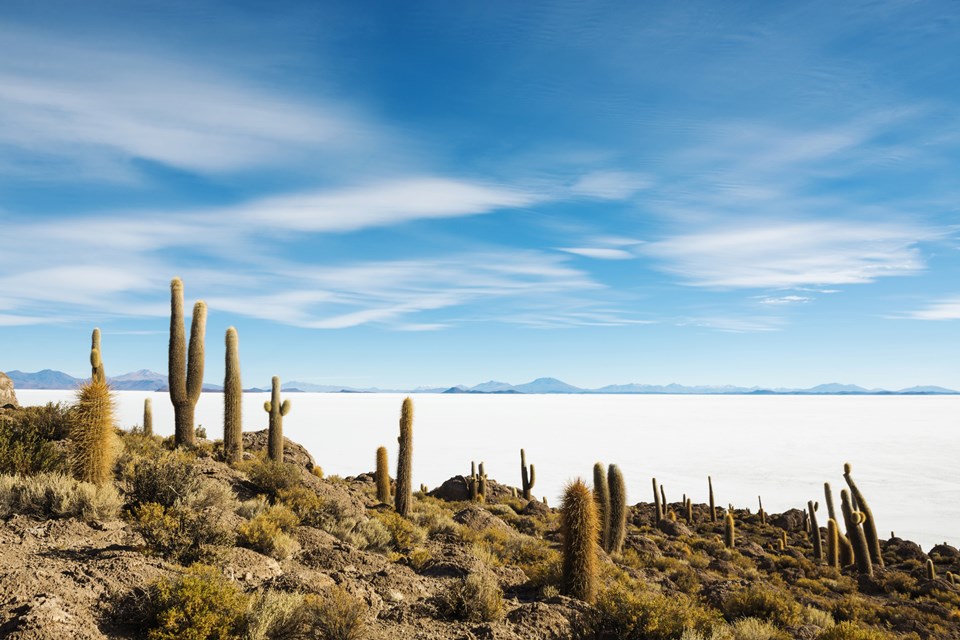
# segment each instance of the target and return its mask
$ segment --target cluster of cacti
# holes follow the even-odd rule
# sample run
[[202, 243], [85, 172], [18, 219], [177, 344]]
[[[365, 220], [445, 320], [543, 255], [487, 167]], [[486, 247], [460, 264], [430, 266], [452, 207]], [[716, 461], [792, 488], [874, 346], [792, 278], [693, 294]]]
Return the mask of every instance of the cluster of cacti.
[[389, 504], [391, 499], [391, 483], [389, 475], [389, 467], [387, 447], [381, 445], [376, 452], [376, 474], [377, 500], [383, 504]]
[[91, 352], [92, 377], [90, 381], [83, 384], [77, 391], [77, 403], [71, 419], [70, 434], [73, 447], [71, 454], [71, 461], [74, 474], [77, 479], [99, 485], [106, 483], [110, 479], [116, 455], [114, 407], [115, 403], [105, 378], [100, 347], [100, 333], [98, 329], [93, 331], [93, 341]]
[[398, 438], [399, 448], [396, 478], [395, 509], [398, 514], [405, 517], [408, 515], [412, 502], [412, 444], [413, 404], [411, 398], [407, 397], [402, 404], [399, 428], [401, 433]]
[[598, 508], [598, 517], [600, 524], [600, 541], [601, 547], [605, 550], [609, 550], [610, 530], [610, 492], [607, 480], [607, 476], [604, 466], [601, 462], [596, 462], [593, 469], [593, 489], [594, 495]]
[[616, 554], [621, 552], [626, 536], [626, 516], [627, 504], [625, 482], [622, 473], [617, 465], [611, 463], [609, 467], [607, 481], [609, 492], [609, 527], [608, 541], [606, 549], [608, 553]]
[[735, 544], [735, 523], [732, 510], [728, 510], [725, 516], [724, 523], [724, 543], [727, 548], [734, 548]]
[[271, 400], [264, 403], [264, 410], [269, 414], [268, 435], [268, 458], [278, 462], [283, 462], [284, 443], [282, 419], [289, 413], [291, 407], [289, 399], [280, 402], [281, 382], [279, 377], [275, 376], [272, 379], [272, 387]]
[[868, 550], [872, 563], [880, 568], [884, 568], [884, 564], [880, 548], [877, 530], [873, 515], [863, 495], [851, 477], [851, 467], [850, 463], [845, 463], [844, 468], [844, 478], [849, 487], [851, 492], [851, 496], [854, 501], [855, 507], [864, 517], [862, 524]]
[[866, 538], [861, 526], [866, 520], [866, 516], [860, 511], [854, 509], [847, 490], [841, 490], [841, 509], [848, 538], [852, 547], [854, 560], [860, 573], [873, 576], [873, 568]]
[[152, 400], [149, 398], [144, 399], [143, 424], [143, 432], [145, 436], [152, 436], [153, 434]]
[[524, 448], [520, 450], [521, 462], [522, 495], [524, 500], [531, 500], [531, 491], [535, 483], [535, 472], [534, 465], [531, 463], [528, 468], [526, 460]]
[[467, 479], [469, 496], [471, 501], [485, 502], [487, 495], [487, 476], [485, 472], [483, 461], [479, 466], [479, 474], [475, 462], [471, 462], [471, 474]]
[[195, 407], [202, 391], [204, 362], [204, 338], [206, 322], [206, 304], [202, 301], [197, 301], [194, 306], [188, 354], [187, 350], [183, 310], [183, 283], [178, 277], [171, 280], [171, 317], [168, 368], [169, 391], [175, 414], [175, 430], [174, 441], [176, 446], [191, 446], [195, 445], [194, 417]]
[[226, 350], [225, 357], [224, 404], [224, 424], [223, 435], [224, 457], [227, 462], [233, 464], [239, 463], [242, 459], [243, 446], [242, 439], [242, 400], [243, 392], [240, 368], [238, 336], [237, 331], [233, 326], [226, 330], [225, 341]]
[[814, 557], [819, 563], [823, 558], [822, 541], [816, 515], [818, 505], [812, 501], [808, 501], [808, 510], [810, 525], [810, 533], [813, 545]]
[[597, 541], [599, 529], [595, 500], [592, 491], [578, 478], [565, 488], [560, 515], [560, 522], [563, 554], [562, 577], [562, 586], [565, 594], [591, 604], [596, 601], [597, 591]]

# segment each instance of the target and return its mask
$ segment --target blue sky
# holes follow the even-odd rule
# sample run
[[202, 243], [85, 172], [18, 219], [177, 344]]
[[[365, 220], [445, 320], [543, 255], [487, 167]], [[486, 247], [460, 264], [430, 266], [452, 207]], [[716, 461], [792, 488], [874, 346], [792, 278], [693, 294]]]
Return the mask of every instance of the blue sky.
[[0, 9], [0, 368], [85, 373], [89, 331], [102, 327], [106, 367], [115, 374], [144, 367], [165, 372], [170, 277], [182, 276], [188, 299], [209, 302], [207, 379], [222, 378], [223, 331], [238, 326], [246, 385], [263, 385], [271, 377], [358, 386], [405, 387], [556, 376], [583, 387], [625, 382], [799, 386], [835, 381], [893, 388], [932, 383], [960, 389], [960, 64], [960, 6], [953, 2], [351, 2], [7, 2]]

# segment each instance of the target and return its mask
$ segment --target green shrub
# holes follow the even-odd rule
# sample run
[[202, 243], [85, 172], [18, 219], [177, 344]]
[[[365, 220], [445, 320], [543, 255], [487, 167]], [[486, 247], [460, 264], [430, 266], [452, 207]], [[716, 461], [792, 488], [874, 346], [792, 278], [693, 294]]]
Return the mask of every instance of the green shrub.
[[204, 640], [213, 639], [224, 640], [240, 638], [247, 613], [248, 601], [236, 586], [225, 579], [215, 568], [196, 564], [177, 580], [164, 579], [154, 584], [148, 592], [149, 624], [148, 639], [153, 640]]
[[891, 635], [880, 631], [870, 629], [866, 629], [853, 622], [846, 621], [838, 624], [828, 629], [816, 636], [816, 640], [887, 640], [892, 637]]
[[70, 411], [67, 405], [49, 403], [41, 407], [25, 407], [0, 416], [0, 474], [12, 474], [28, 475], [66, 470], [66, 457], [62, 448], [58, 447], [54, 442], [65, 438], [69, 429]]
[[299, 468], [294, 465], [272, 460], [256, 458], [242, 463], [237, 467], [247, 474], [250, 480], [259, 490], [272, 498], [276, 498], [280, 491], [297, 486], [303, 481]]
[[319, 637], [328, 640], [358, 640], [363, 637], [366, 606], [362, 601], [354, 597], [339, 586], [334, 586], [323, 597], [307, 596], [304, 602], [304, 617], [306, 621], [306, 637]]
[[639, 584], [622, 578], [600, 592], [596, 606], [595, 632], [598, 638], [625, 640], [672, 640], [679, 637], [688, 630], [709, 636], [714, 628], [723, 625], [717, 613], [703, 607], [690, 598], [682, 594], [667, 595], [653, 591], [647, 591]]
[[470, 573], [464, 578], [455, 582], [438, 597], [438, 607], [443, 617], [471, 622], [492, 622], [500, 619], [503, 614], [503, 593], [495, 576], [488, 569]]
[[145, 457], [137, 457], [126, 462], [122, 472], [122, 478], [126, 486], [126, 494], [131, 506], [153, 503], [166, 507], [170, 507], [183, 502], [200, 493], [204, 478], [194, 469], [194, 460], [187, 454], [181, 451], [164, 451], [160, 455]]
[[748, 588], [735, 593], [728, 598], [723, 604], [723, 611], [728, 620], [734, 620], [739, 618], [752, 617], [772, 622], [781, 627], [792, 627], [800, 624], [803, 611], [801, 607], [787, 591], [766, 585], [753, 585]]
[[113, 484], [100, 486], [76, 480], [66, 475], [51, 473], [43, 473], [33, 476], [0, 476], [0, 519], [17, 513], [39, 516], [45, 518], [61, 518], [74, 517], [87, 521], [107, 520], [117, 517], [122, 502]]
[[234, 534], [223, 524], [221, 511], [210, 509], [199, 510], [185, 505], [176, 505], [168, 507], [155, 503], [144, 503], [133, 508], [133, 528], [144, 538], [147, 550], [168, 559], [183, 563], [197, 560], [203, 557], [210, 546], [232, 544]]
[[289, 508], [277, 504], [237, 527], [238, 544], [277, 559], [285, 559], [298, 550], [299, 545], [288, 533], [298, 525], [298, 519]]
[[390, 546], [395, 550], [401, 552], [408, 552], [417, 545], [423, 543], [426, 539], [426, 532], [415, 524], [393, 511], [379, 511], [375, 513], [375, 518], [382, 524], [390, 535]]

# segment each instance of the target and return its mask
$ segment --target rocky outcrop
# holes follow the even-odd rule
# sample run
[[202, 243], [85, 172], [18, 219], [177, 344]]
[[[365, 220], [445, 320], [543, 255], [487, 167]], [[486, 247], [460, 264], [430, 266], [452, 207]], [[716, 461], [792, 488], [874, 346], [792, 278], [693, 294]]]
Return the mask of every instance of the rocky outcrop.
[[0, 371], [0, 408], [19, 407], [14, 390], [14, 383], [7, 375]]

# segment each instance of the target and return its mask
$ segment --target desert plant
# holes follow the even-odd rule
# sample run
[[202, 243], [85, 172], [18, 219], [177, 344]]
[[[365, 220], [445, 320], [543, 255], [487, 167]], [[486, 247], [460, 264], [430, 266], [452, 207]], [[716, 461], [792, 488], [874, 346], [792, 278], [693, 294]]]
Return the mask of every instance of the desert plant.
[[282, 420], [290, 411], [290, 399], [280, 402], [281, 384], [279, 377], [275, 376], [272, 379], [272, 387], [271, 400], [264, 403], [264, 409], [269, 415], [268, 442], [268, 457], [277, 462], [283, 462], [284, 444]]
[[815, 640], [887, 640], [892, 637], [885, 633], [862, 627], [856, 623], [851, 621], [843, 621], [825, 630], [816, 636]]
[[828, 511], [828, 518], [839, 522], [835, 510], [831, 486], [830, 486], [829, 482], [824, 482], [824, 490], [825, 500]]
[[810, 522], [810, 533], [813, 545], [814, 559], [819, 562], [822, 561], [823, 557], [821, 534], [816, 516], [817, 505], [812, 501], [808, 501], [808, 510]]
[[626, 521], [627, 501], [625, 483], [622, 473], [617, 465], [611, 464], [608, 469], [609, 505], [609, 536], [608, 541], [609, 545], [607, 551], [611, 553], [621, 553], [626, 535]]
[[746, 617], [753, 617], [772, 622], [782, 627], [790, 627], [797, 626], [802, 620], [803, 609], [788, 591], [769, 585], [755, 584], [745, 589], [735, 592], [723, 602], [723, 611], [728, 620], [734, 620]]
[[478, 469], [478, 487], [477, 494], [478, 498], [481, 502], [486, 501], [487, 493], [487, 475], [484, 468], [484, 463], [480, 462]]
[[244, 640], [300, 640], [303, 636], [303, 628], [306, 623], [304, 612], [304, 596], [299, 593], [290, 593], [263, 588], [252, 595], [244, 626]]
[[839, 568], [839, 550], [840, 552], [839, 529], [836, 521], [832, 517], [828, 521], [827, 541], [828, 539], [827, 550], [827, 560], [830, 567]]
[[39, 516], [45, 519], [75, 517], [85, 521], [109, 520], [116, 517], [122, 502], [112, 483], [99, 486], [56, 473], [42, 473], [32, 476], [0, 476], [0, 520], [18, 513]]
[[151, 437], [153, 434], [153, 425], [152, 402], [151, 398], [145, 398], [144, 402], [143, 423], [142, 432], [144, 436]]
[[686, 518], [687, 522], [692, 524], [694, 521], [694, 514], [692, 504], [692, 498], [686, 498], [685, 502]]
[[560, 526], [563, 554], [562, 585], [564, 592], [570, 596], [591, 604], [596, 601], [597, 589], [597, 536], [599, 528], [596, 510], [596, 505], [591, 492], [581, 480], [577, 479], [565, 488], [560, 515]]
[[305, 600], [305, 618], [308, 622], [307, 637], [320, 637], [329, 640], [358, 640], [363, 636], [365, 614], [367, 608], [363, 601], [351, 595], [340, 586], [334, 586], [322, 597], [308, 596]]
[[244, 461], [239, 468], [247, 473], [250, 480], [259, 490], [268, 494], [271, 498], [276, 497], [279, 492], [299, 485], [302, 480], [301, 472], [295, 465], [277, 461], [270, 458], [261, 459], [256, 458], [249, 461]]
[[169, 391], [175, 414], [175, 427], [174, 442], [176, 446], [195, 446], [194, 421], [195, 407], [202, 391], [204, 364], [204, 341], [207, 311], [206, 304], [202, 301], [198, 301], [194, 304], [188, 355], [186, 342], [183, 309], [183, 282], [177, 276], [171, 280], [171, 319], [168, 358], [168, 375]]
[[758, 514], [761, 524], [766, 524], [766, 513], [763, 507], [762, 502], [762, 498], [758, 494]]
[[407, 397], [402, 404], [400, 422], [399, 448], [396, 481], [395, 509], [398, 514], [404, 517], [408, 515], [412, 501], [412, 437], [413, 415], [413, 403], [411, 398]]
[[652, 480], [653, 493], [655, 510], [655, 523], [659, 523], [665, 516], [664, 506], [661, 501], [661, 496], [655, 476]]
[[728, 510], [725, 516], [724, 525], [724, 543], [727, 548], [734, 548], [735, 544], [735, 523], [733, 513]]
[[64, 404], [49, 403], [44, 406], [24, 407], [8, 415], [0, 415], [0, 473], [9, 474], [32, 474], [64, 470], [65, 459], [61, 450], [53, 442], [68, 435], [72, 410]]
[[299, 545], [289, 534], [299, 522], [298, 518], [288, 507], [281, 505], [276, 505], [263, 511], [250, 520], [237, 527], [238, 543], [242, 546], [279, 560], [285, 559], [298, 550]]
[[90, 359], [92, 371], [91, 376], [91, 380], [95, 382], [101, 382], [106, 383], [106, 379], [105, 372], [102, 360], [101, 341], [101, 334], [99, 328], [95, 328], [92, 333], [91, 348], [91, 355]]
[[531, 463], [528, 468], [525, 455], [525, 449], [520, 449], [521, 464], [522, 496], [524, 500], [530, 500], [532, 488], [534, 487], [536, 478], [534, 465]]
[[243, 446], [242, 437], [242, 405], [243, 391], [241, 377], [239, 354], [238, 334], [234, 327], [230, 327], [226, 330], [225, 341], [226, 350], [225, 361], [224, 398], [224, 415], [223, 444], [225, 461], [231, 464], [239, 463], [242, 459]]
[[377, 449], [376, 456], [376, 476], [377, 498], [380, 503], [389, 504], [390, 500], [390, 484], [388, 456], [387, 448], [382, 446]]
[[605, 550], [609, 550], [610, 526], [610, 492], [604, 465], [600, 462], [596, 462], [593, 469], [593, 492], [598, 508], [598, 519], [600, 523], [601, 531], [601, 537], [600, 541], [601, 547]]
[[928, 558], [925, 564], [925, 572], [927, 580], [935, 580], [937, 577], [935, 566], [932, 560]]
[[708, 475], [709, 502], [710, 516], [711, 522], [717, 522], [717, 517], [712, 482], [712, 478]]
[[244, 623], [248, 604], [247, 599], [236, 585], [230, 582], [215, 568], [196, 564], [178, 579], [163, 579], [151, 586], [147, 593], [150, 629], [147, 636], [150, 640], [187, 640], [230, 639], [239, 637]]
[[847, 536], [852, 546], [854, 558], [859, 572], [868, 575], [873, 575], [872, 563], [864, 533], [860, 526], [865, 518], [862, 512], [853, 510], [847, 490], [841, 490], [841, 508], [847, 532]]
[[[78, 389], [76, 406], [72, 414], [70, 433], [73, 446], [71, 456], [74, 475], [80, 480], [102, 486], [111, 479], [113, 467], [117, 453], [117, 446], [115, 428], [115, 400], [103, 374], [103, 367], [99, 350], [95, 348], [91, 350], [91, 362], [94, 374], [91, 380], [85, 383]], [[99, 343], [99, 330], [94, 331], [94, 344]]]
[[441, 614], [448, 618], [472, 622], [492, 622], [500, 619], [503, 614], [503, 594], [495, 575], [486, 568], [470, 573], [462, 579], [455, 582], [439, 596], [438, 603]]
[[852, 468], [849, 462], [844, 464], [844, 478], [850, 489], [856, 508], [864, 517], [862, 526], [871, 562], [881, 568], [885, 567], [880, 548], [877, 530], [873, 514], [864, 496], [852, 478], [851, 473]]

